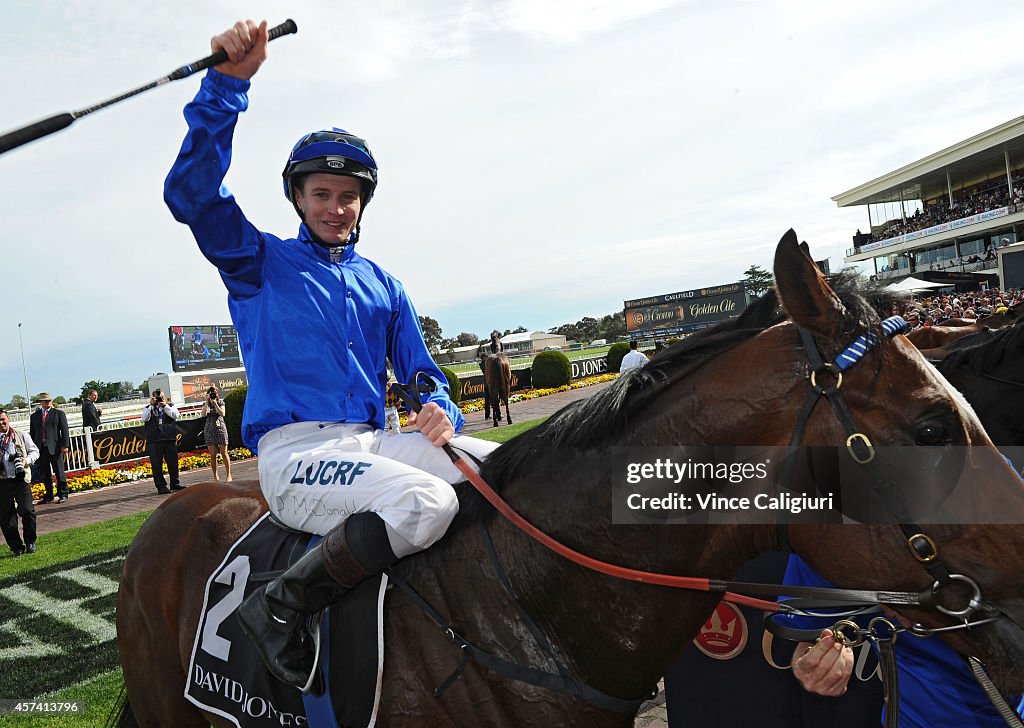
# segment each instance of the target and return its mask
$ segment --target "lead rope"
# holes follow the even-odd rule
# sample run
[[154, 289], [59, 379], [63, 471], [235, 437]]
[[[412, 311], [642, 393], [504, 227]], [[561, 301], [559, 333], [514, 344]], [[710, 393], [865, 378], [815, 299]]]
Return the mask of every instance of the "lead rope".
[[898, 684], [895, 646], [896, 632], [886, 638], [874, 637], [879, 651], [879, 663], [881, 668], [883, 684], [883, 698], [885, 705], [886, 720], [885, 728], [898, 728], [899, 722], [899, 707]]

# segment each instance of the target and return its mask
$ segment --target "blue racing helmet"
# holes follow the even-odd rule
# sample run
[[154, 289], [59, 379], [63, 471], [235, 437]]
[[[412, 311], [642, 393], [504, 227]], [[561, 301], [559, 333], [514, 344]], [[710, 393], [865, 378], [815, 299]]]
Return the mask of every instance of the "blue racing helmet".
[[341, 129], [334, 128], [308, 133], [294, 145], [282, 174], [285, 195], [302, 218], [295, 201], [293, 180], [298, 176], [316, 172], [354, 177], [362, 181], [363, 193], [362, 204], [364, 208], [372, 198], [377, 182], [377, 165], [365, 141]]

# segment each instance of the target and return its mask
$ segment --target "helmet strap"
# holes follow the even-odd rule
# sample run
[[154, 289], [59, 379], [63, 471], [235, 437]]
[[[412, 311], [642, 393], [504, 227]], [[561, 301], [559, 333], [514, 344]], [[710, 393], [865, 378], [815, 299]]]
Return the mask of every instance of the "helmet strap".
[[[357, 223], [354, 233], [351, 234], [349, 239], [346, 243], [339, 245], [329, 243], [323, 240], [313, 232], [307, 224], [306, 228], [313, 242], [320, 246], [330, 250], [342, 248], [355, 244], [359, 241], [360, 231], [360, 223]], [[302, 221], [304, 225], [306, 220], [303, 217]]]

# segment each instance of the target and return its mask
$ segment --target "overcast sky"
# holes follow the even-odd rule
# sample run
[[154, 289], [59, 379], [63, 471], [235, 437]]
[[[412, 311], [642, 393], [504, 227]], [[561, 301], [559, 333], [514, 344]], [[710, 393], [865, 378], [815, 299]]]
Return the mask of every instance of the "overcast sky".
[[[379, 191], [365, 214], [359, 250], [403, 281], [420, 313], [437, 318], [446, 336], [525, 326], [534, 331], [621, 309], [623, 300], [737, 281], [752, 263], [770, 268], [774, 245], [789, 226], [836, 269], [856, 229], [868, 226], [864, 208], [839, 210], [830, 197], [1021, 114], [1020, 34], [1024, 5], [1001, 2], [708, 2], [657, 0], [560, 0], [235, 3], [209, 0], [66, 2], [6, 0], [0, 32], [0, 130], [13, 129], [49, 115], [88, 106], [150, 81], [209, 53], [209, 38], [245, 16], [281, 23], [289, 12], [300, 33], [273, 42], [236, 132], [233, 164], [226, 181], [254, 225], [283, 237], [294, 235], [298, 221], [282, 193], [279, 174], [293, 142], [309, 130], [338, 125], [367, 138], [381, 167]], [[162, 183], [186, 131], [180, 110], [196, 91], [199, 79], [191, 77], [86, 117], [63, 131], [0, 157], [3, 256], [0, 265], [8, 314], [0, 319], [0, 402], [25, 391], [17, 325], [21, 321], [30, 391], [76, 396], [86, 379], [141, 381], [170, 367], [166, 330], [172, 324], [229, 323], [225, 293], [215, 270], [200, 256], [188, 229], [174, 222], [162, 201]]]

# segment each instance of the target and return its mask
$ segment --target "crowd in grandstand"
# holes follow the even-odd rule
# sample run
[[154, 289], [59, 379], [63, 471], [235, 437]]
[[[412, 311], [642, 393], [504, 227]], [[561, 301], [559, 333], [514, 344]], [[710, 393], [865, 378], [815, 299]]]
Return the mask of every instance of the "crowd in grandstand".
[[976, 319], [991, 315], [1004, 313], [1011, 307], [1024, 301], [1024, 291], [1013, 289], [1002, 291], [998, 289], [990, 289], [985, 291], [922, 296], [918, 296], [908, 299], [901, 310], [897, 309], [891, 313], [901, 315], [915, 328], [923, 326], [941, 325], [949, 319]]
[[985, 183], [969, 191], [963, 199], [954, 199], [951, 205], [945, 197], [934, 200], [904, 219], [890, 221], [883, 229], [872, 232], [872, 240], [877, 241], [891, 238], [1003, 207], [1024, 203], [1024, 170], [1013, 174], [1013, 193], [1011, 194], [1004, 179]]

